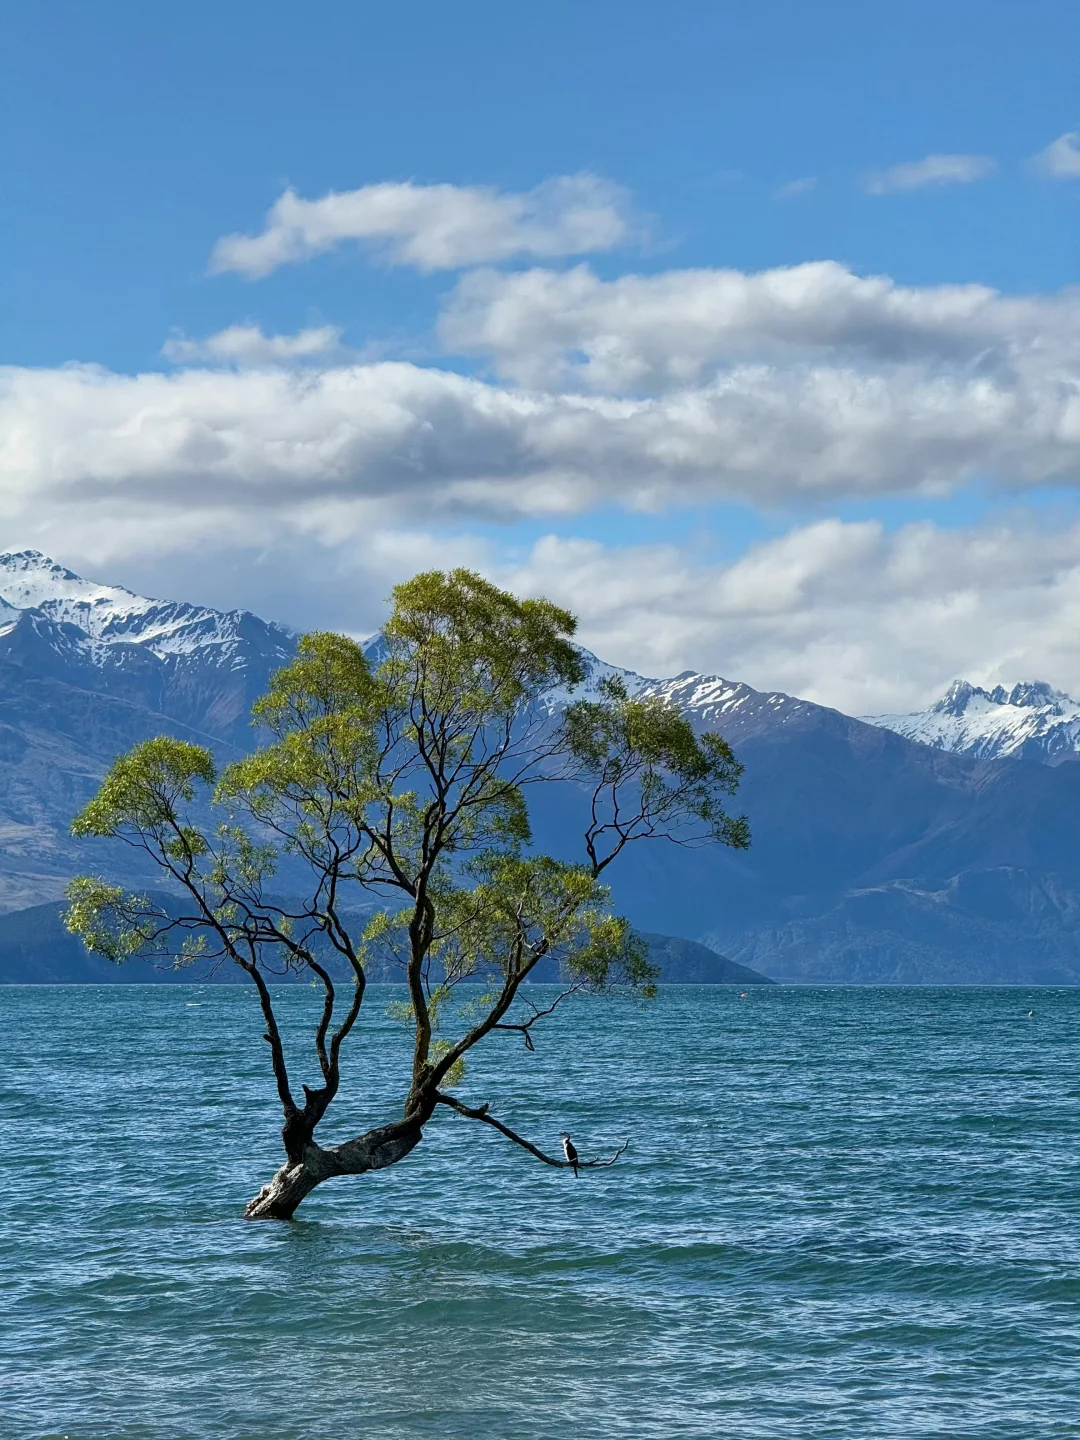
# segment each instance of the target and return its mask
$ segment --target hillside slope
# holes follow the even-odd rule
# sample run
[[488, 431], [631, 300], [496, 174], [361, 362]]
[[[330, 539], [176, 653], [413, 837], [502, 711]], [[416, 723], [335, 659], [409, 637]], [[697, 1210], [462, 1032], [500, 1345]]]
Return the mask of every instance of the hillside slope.
[[[137, 960], [118, 965], [86, 950], [81, 941], [67, 931], [62, 921], [64, 902], [52, 902], [0, 916], [0, 984], [158, 984], [181, 983], [249, 983], [235, 967], [224, 965], [211, 972], [205, 964], [178, 970]], [[765, 976], [733, 962], [702, 945], [673, 936], [649, 934], [641, 937], [647, 945], [651, 962], [659, 966], [661, 984], [719, 984], [756, 985], [773, 983]], [[370, 974], [374, 981], [400, 981], [400, 971], [390, 969]], [[543, 980], [557, 980], [557, 973], [545, 974]], [[298, 983], [308, 983], [303, 977], [295, 977]], [[166, 895], [158, 897], [167, 904]]]

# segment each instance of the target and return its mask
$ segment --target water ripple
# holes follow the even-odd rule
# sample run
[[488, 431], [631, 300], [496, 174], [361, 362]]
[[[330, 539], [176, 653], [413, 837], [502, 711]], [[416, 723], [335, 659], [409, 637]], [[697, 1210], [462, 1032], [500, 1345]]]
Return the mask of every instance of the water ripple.
[[[384, 1440], [713, 1440], [928, 1440], [1025, 1440], [1080, 1435], [1080, 994], [1072, 991], [775, 989], [740, 1002], [732, 990], [671, 989], [650, 1009], [583, 1005], [533, 1056], [509, 1042], [478, 1058], [463, 1090], [550, 1146], [565, 1127], [589, 1154], [632, 1139], [621, 1164], [574, 1182], [457, 1117], [441, 1116], [409, 1160], [385, 1173], [323, 1186], [292, 1225], [245, 1225], [241, 1206], [278, 1163], [274, 1106], [251, 996], [242, 988], [123, 987], [0, 989], [0, 1110], [5, 1138], [0, 1221], [0, 1437], [4, 1440], [306, 1440], [372, 1435]], [[409, 1054], [377, 991], [368, 1028], [349, 1062], [337, 1134], [395, 1113]], [[282, 993], [288, 1041], [301, 1043], [310, 1025], [310, 995]]]

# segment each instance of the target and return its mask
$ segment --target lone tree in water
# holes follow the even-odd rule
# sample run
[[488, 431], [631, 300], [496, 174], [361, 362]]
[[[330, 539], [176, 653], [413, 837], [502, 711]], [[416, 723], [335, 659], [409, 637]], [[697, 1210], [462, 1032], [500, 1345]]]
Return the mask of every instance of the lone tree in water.
[[[695, 736], [687, 720], [659, 699], [632, 699], [616, 680], [554, 717], [541, 697], [584, 679], [572, 615], [545, 600], [519, 600], [466, 571], [424, 573], [397, 588], [376, 665], [346, 636], [310, 633], [253, 711], [269, 742], [218, 775], [208, 750], [166, 737], [142, 743], [117, 762], [73, 826], [77, 835], [121, 838], [156, 861], [173, 896], [164, 905], [85, 876], [71, 883], [67, 924], [89, 947], [117, 961], [139, 956], [182, 964], [200, 957], [236, 964], [256, 986], [280, 1103], [285, 1163], [245, 1209], [249, 1218], [289, 1218], [312, 1189], [331, 1177], [385, 1168], [408, 1156], [439, 1107], [492, 1127], [548, 1165], [564, 1166], [480, 1106], [468, 1106], [453, 1094], [469, 1050], [496, 1033], [517, 1033], [533, 1048], [533, 1029], [573, 993], [623, 985], [651, 995], [655, 973], [625, 921], [610, 914], [602, 874], [629, 844], [648, 838], [747, 846], [747, 821], [727, 815], [722, 799], [735, 791], [742, 770], [719, 735]], [[315, 1132], [338, 1092], [341, 1050], [361, 1016], [372, 959], [387, 951], [402, 965], [414, 1054], [401, 1117], [334, 1146], [320, 1146]], [[570, 864], [532, 852], [525, 794], [529, 784], [570, 780], [584, 798], [583, 859]], [[322, 998], [313, 1040], [319, 1080], [297, 1093], [288, 1068], [269, 983], [287, 971], [307, 974]], [[540, 1007], [525, 1001], [520, 988], [544, 959], [556, 962], [563, 979], [558, 998]], [[215, 827], [201, 824], [207, 793], [225, 819]], [[484, 981], [465, 1005], [453, 993], [463, 980]], [[306, 878], [303, 900], [284, 901], [299, 868]], [[376, 913], [365, 930], [353, 923], [358, 900]], [[289, 877], [273, 898], [274, 875], [285, 856]], [[582, 1169], [612, 1163], [617, 1157], [577, 1161]]]

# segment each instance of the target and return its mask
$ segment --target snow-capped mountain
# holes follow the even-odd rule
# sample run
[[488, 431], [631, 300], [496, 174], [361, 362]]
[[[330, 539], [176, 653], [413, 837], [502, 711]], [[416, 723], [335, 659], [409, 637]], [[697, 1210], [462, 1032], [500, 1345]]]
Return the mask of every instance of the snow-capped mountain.
[[[574, 701], [598, 699], [604, 680], [619, 679], [630, 696], [662, 698], [689, 715], [700, 728], [706, 728], [766, 712], [782, 723], [802, 711], [823, 709], [779, 692], [759, 692], [740, 682], [688, 670], [668, 679], [645, 677], [631, 670], [610, 664], [579, 645], [578, 650], [584, 663], [585, 673], [582, 682], [573, 688], [558, 685], [543, 693], [536, 702], [542, 714], [554, 717]], [[386, 654], [381, 634], [376, 633], [363, 643], [364, 652], [371, 664], [378, 664]]]
[[[211, 734], [245, 742], [248, 710], [273, 669], [290, 660], [297, 642], [294, 633], [245, 611], [224, 612], [189, 603], [146, 598], [121, 587], [88, 581], [38, 551], [0, 552], [0, 660], [18, 664], [33, 654], [39, 667], [47, 653], [69, 673], [95, 671], [93, 687], [127, 695]], [[745, 684], [688, 670], [670, 679], [649, 678], [606, 662], [582, 648], [587, 676], [572, 692], [561, 686], [546, 693], [540, 704], [554, 715], [572, 700], [595, 697], [603, 680], [617, 676], [631, 694], [665, 698], [705, 726], [765, 710], [782, 721], [809, 704], [778, 693], [755, 691]], [[376, 634], [363, 647], [375, 664], [381, 657], [381, 638]], [[223, 684], [231, 703], [223, 703]]]
[[[1042, 685], [990, 691], [959, 685], [925, 715], [872, 717], [869, 724], [794, 697], [691, 671], [667, 680], [643, 677], [585, 653], [586, 681], [572, 696], [555, 690], [544, 701], [553, 718], [572, 697], [593, 695], [604, 676], [619, 675], [632, 694], [664, 696], [688, 715], [696, 728], [720, 730], [746, 768], [735, 804], [750, 816], [754, 842], [749, 852], [643, 845], [611, 876], [615, 903], [640, 930], [704, 938], [735, 960], [782, 979], [811, 982], [1080, 983], [1080, 765], [1015, 765], [1008, 757], [1035, 753], [1051, 762], [1080, 750], [1080, 705]], [[68, 877], [90, 866], [126, 883], [149, 885], [158, 877], [120, 844], [88, 847], [70, 837], [71, 818], [94, 792], [112, 760], [139, 741], [165, 732], [210, 746], [222, 762], [250, 747], [249, 706], [295, 649], [294, 635], [251, 614], [155, 600], [84, 580], [36, 552], [0, 554], [0, 914], [61, 897]], [[572, 859], [579, 854], [583, 796], [561, 781], [530, 796], [534, 835], [543, 850]]]
[[893, 730], [909, 739], [957, 754], [982, 758], [1021, 757], [1054, 764], [1074, 757], [1080, 750], [1080, 702], [1042, 682], [1020, 683], [1008, 690], [999, 685], [990, 691], [958, 679], [941, 699], [924, 711], [898, 715], [862, 716], [864, 722]]
[[727, 734], [735, 724], [740, 728], [752, 719], [767, 717], [771, 723], [783, 725], [811, 712], [826, 709], [781, 693], [758, 691], [743, 683], [729, 680], [719, 676], [687, 671], [667, 680], [643, 680], [635, 692], [643, 697], [659, 696], [689, 716], [702, 728], [719, 728]]
[[[267, 641], [283, 655], [291, 653], [295, 638], [291, 630], [262, 620], [247, 610], [224, 612], [184, 602], [165, 601], [139, 596], [122, 587], [89, 582], [37, 551], [0, 552], [0, 597], [6, 609], [39, 610], [53, 621], [72, 624], [100, 644], [135, 643], [145, 645], [159, 657], [200, 653], [217, 664], [242, 665], [255, 635]], [[9, 618], [0, 611], [0, 621]]]
[[288, 661], [295, 647], [295, 635], [246, 611], [221, 612], [208, 607], [143, 597], [123, 588], [88, 581], [36, 551], [0, 552], [0, 660], [37, 668], [59, 662], [70, 677], [77, 672], [86, 687], [124, 697], [215, 736], [244, 743], [251, 704], [264, 687], [271, 671]]

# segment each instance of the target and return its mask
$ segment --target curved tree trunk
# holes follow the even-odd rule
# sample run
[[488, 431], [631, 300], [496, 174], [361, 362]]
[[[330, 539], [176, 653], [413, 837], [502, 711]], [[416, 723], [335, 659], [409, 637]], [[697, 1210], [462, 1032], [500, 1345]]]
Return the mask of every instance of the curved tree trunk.
[[324, 1149], [312, 1141], [304, 1146], [300, 1158], [287, 1160], [273, 1177], [248, 1204], [244, 1213], [247, 1219], [291, 1219], [300, 1203], [323, 1181], [338, 1175], [360, 1174], [387, 1167], [404, 1158], [422, 1139], [422, 1129], [418, 1126], [404, 1127], [401, 1123], [369, 1131], [364, 1135], [335, 1147]]

